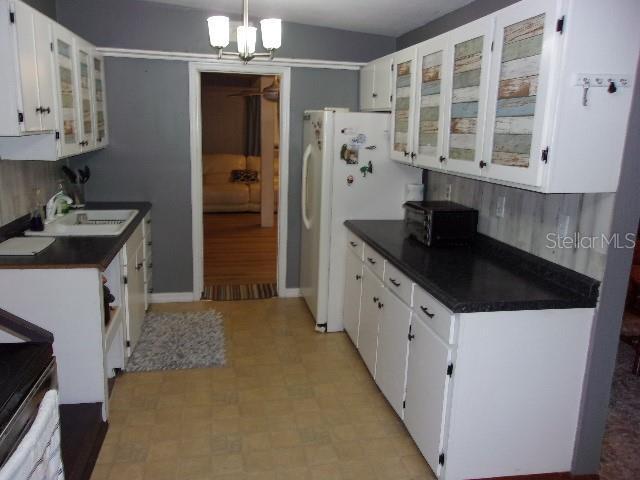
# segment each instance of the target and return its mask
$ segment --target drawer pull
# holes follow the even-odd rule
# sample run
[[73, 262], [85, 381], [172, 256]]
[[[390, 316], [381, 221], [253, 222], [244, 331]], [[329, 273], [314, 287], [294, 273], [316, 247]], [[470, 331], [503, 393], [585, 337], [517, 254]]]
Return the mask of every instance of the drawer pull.
[[141, 262], [137, 264], [135, 268], [136, 270], [140, 270], [143, 266], [144, 264]]
[[361, 281], [362, 276], [360, 274], [356, 274], [355, 277], [355, 279], [359, 281], [360, 279]]
[[399, 287], [401, 284], [401, 282], [399, 282], [392, 278], [389, 278], [390, 281], [394, 286]]
[[367, 257], [367, 260], [373, 265], [374, 265], [378, 262], [377, 261], [370, 257]]
[[384, 304], [383, 304], [379, 302], [378, 303], [378, 308], [381, 309], [384, 307]]
[[378, 303], [379, 301], [379, 297], [373, 297], [373, 301], [374, 303]]
[[426, 306], [420, 306], [420, 308], [423, 312], [426, 315], [430, 318], [432, 318], [436, 315], [434, 314], [429, 312]]
[[356, 243], [352, 241], [350, 241], [350, 245], [353, 247], [357, 247], [357, 243]]

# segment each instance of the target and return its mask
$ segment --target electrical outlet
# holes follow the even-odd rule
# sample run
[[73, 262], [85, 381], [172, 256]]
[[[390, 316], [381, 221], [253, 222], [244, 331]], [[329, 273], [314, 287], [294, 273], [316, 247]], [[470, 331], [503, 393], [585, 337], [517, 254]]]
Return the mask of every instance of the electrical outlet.
[[451, 200], [452, 190], [452, 184], [447, 184], [445, 191], [445, 196], [446, 200], [450, 201]]
[[506, 200], [506, 196], [499, 196], [496, 203], [496, 209], [495, 214], [497, 217], [504, 218]]
[[568, 215], [560, 214], [558, 218], [557, 232], [559, 237], [565, 237], [567, 236], [569, 232], [570, 218]]

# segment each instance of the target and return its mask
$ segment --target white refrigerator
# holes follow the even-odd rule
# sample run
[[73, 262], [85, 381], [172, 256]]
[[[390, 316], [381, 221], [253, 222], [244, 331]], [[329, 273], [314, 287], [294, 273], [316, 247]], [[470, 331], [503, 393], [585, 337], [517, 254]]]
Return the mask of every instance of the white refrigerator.
[[304, 115], [303, 144], [303, 163], [301, 197], [302, 220], [300, 282], [301, 293], [315, 319], [317, 330], [323, 332], [343, 331], [343, 298], [345, 261], [347, 237], [344, 221], [351, 219], [401, 219], [404, 215], [402, 206], [405, 200], [405, 185], [420, 183], [422, 170], [397, 163], [389, 158], [390, 114], [376, 113], [326, 111], [306, 111]]

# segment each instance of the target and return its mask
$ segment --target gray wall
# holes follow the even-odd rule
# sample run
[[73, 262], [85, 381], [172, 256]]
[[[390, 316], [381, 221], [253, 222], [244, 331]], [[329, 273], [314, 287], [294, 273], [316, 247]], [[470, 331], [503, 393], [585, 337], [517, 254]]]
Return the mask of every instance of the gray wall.
[[51, 18], [56, 20], [56, 0], [22, 0], [27, 4], [40, 11]]
[[[57, 11], [58, 21], [75, 32], [100, 46], [154, 50], [178, 51], [209, 54], [214, 53], [209, 44], [206, 18], [214, 12], [138, 0], [57, 0]], [[396, 43], [394, 37], [366, 34], [293, 23], [283, 22], [283, 38], [282, 47], [277, 53], [280, 57], [334, 60], [367, 61], [393, 51]], [[230, 45], [227, 50], [232, 50], [236, 45]], [[259, 38], [257, 47], [261, 49], [261, 42]]]
[[[88, 186], [87, 197], [91, 200], [151, 200], [154, 204], [154, 288], [156, 292], [179, 292], [192, 290], [192, 269], [188, 101], [188, 68], [185, 62], [110, 58], [106, 62], [108, 107], [111, 145], [103, 151], [77, 157], [72, 160], [73, 165], [89, 165], [94, 173]], [[90, 0], [84, 1], [58, 0], [57, 11], [59, 22], [99, 46], [212, 53], [207, 43], [206, 12], [134, 0]], [[356, 110], [358, 95], [358, 71], [294, 68], [292, 72], [290, 120], [288, 246], [286, 287], [297, 287], [299, 283], [301, 147], [302, 139], [302, 112], [307, 109], [342, 105]], [[285, 24], [283, 31], [283, 47], [278, 56], [363, 61], [394, 51], [395, 39], [294, 24]]]
[[192, 290], [190, 164], [188, 92], [188, 70], [186, 64], [181, 62], [128, 59], [107, 59], [105, 64], [110, 144], [106, 149], [73, 158], [73, 166], [90, 165], [92, 177], [87, 185], [87, 199], [92, 200], [145, 200], [153, 203], [154, 251], [154, 290], [161, 292], [179, 292]]
[[501, 9], [520, 0], [475, 0], [475, 1], [459, 9], [449, 13], [425, 25], [404, 34], [397, 39], [396, 48], [399, 50], [441, 34]]

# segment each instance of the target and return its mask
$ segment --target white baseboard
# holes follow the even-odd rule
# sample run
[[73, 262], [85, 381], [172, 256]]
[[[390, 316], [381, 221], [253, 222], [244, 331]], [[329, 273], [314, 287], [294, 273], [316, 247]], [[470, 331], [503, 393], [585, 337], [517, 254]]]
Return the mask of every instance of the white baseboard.
[[155, 304], [163, 303], [184, 302], [190, 302], [194, 301], [199, 300], [194, 298], [193, 292], [169, 292], [165, 293], [151, 293], [150, 303]]
[[287, 288], [285, 287], [278, 290], [278, 296], [284, 298], [293, 298], [300, 297], [302, 296], [300, 288]]

